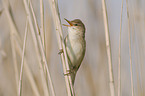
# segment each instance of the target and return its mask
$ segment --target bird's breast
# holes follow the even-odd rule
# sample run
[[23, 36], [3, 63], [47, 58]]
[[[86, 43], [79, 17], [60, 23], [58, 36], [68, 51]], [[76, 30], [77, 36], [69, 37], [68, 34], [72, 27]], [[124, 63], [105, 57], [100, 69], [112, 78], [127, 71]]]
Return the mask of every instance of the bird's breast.
[[74, 38], [76, 39], [72, 38], [74, 39], [70, 38], [67, 37], [66, 40], [66, 48], [68, 57], [73, 67], [74, 66], [79, 66], [82, 61], [83, 58], [85, 53], [85, 39], [83, 38]]

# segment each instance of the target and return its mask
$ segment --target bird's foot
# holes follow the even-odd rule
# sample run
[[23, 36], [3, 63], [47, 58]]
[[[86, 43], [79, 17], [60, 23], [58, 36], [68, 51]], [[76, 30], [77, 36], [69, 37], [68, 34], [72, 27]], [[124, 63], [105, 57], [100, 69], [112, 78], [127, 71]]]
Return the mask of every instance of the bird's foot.
[[58, 53], [60, 56], [63, 52], [63, 49], [60, 49]]
[[67, 76], [71, 74], [72, 72], [73, 74], [72, 70], [66, 70], [66, 73], [64, 73], [64, 76]]

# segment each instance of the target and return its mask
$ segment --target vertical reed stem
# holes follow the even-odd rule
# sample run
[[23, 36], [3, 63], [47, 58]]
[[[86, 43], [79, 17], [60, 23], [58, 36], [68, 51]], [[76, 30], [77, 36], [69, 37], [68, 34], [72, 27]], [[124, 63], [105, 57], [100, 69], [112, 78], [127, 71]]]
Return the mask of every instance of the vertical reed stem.
[[105, 0], [102, 0], [103, 15], [104, 19], [105, 34], [106, 42], [106, 47], [108, 60], [109, 72], [110, 86], [110, 92], [111, 96], [115, 96], [115, 91], [114, 82], [113, 73], [112, 60], [111, 51], [110, 38], [109, 34], [108, 19], [107, 12]]
[[120, 23], [120, 29], [119, 42], [119, 53], [118, 64], [119, 62], [118, 67], [118, 96], [121, 96], [121, 39], [122, 25], [122, 18], [123, 4], [123, 0], [122, 0], [121, 9]]
[[130, 62], [130, 67], [131, 81], [131, 88], [132, 96], [134, 96], [134, 90], [133, 77], [133, 73], [132, 66], [132, 62], [131, 49], [131, 36], [130, 38], [131, 35], [130, 30], [130, 26], [129, 13], [128, 5], [128, 1], [126, 0], [127, 13], [128, 23], [128, 30], [129, 34], [128, 32], [129, 36], [129, 48]]
[[[64, 43], [64, 38], [62, 32], [63, 34], [62, 30], [60, 18], [59, 14], [58, 5], [56, 5], [56, 1], [54, 0], [49, 0], [49, 2], [51, 10], [55, 24], [57, 37], [59, 48], [60, 50], [63, 49], [63, 53], [61, 55], [62, 65], [63, 63], [63, 69], [64, 73], [67, 73], [67, 70], [69, 70], [69, 67], [66, 53], [66, 49]], [[66, 75], [65, 78], [66, 86], [68, 94], [68, 96], [75, 96], [74, 89], [72, 83], [71, 76], [70, 75]]]

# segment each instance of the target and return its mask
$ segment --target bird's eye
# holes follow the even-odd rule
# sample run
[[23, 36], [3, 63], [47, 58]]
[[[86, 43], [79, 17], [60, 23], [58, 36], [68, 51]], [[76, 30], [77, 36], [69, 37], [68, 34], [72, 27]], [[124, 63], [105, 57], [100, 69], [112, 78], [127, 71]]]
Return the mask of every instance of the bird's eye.
[[78, 24], [73, 24], [76, 26], [78, 26]]

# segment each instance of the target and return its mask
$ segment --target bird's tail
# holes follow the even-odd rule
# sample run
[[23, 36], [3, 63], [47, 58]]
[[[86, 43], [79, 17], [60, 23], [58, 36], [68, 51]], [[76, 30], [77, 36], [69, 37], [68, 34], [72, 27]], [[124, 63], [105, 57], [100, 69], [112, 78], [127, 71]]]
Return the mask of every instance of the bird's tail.
[[72, 72], [74, 73], [71, 73], [72, 85], [74, 86], [75, 79], [76, 75], [76, 72]]

